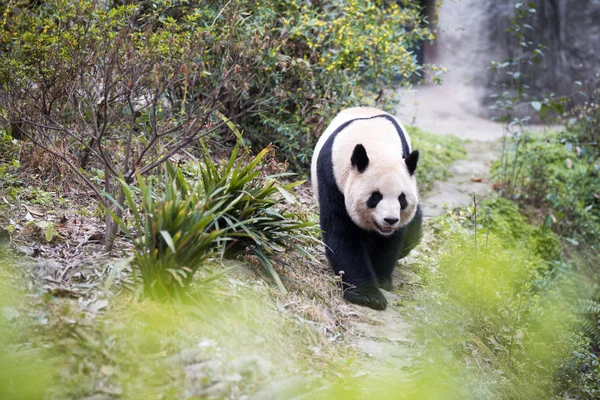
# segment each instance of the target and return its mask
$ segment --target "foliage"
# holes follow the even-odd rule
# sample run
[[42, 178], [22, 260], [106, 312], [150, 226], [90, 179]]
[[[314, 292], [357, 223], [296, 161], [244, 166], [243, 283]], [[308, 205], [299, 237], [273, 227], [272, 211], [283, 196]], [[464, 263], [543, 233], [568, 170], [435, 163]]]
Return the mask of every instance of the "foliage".
[[420, 154], [419, 164], [416, 173], [419, 186], [421, 193], [425, 193], [431, 189], [434, 182], [440, 180], [444, 180], [450, 177], [451, 174], [448, 168], [453, 162], [466, 156], [466, 151], [462, 145], [462, 141], [456, 137], [451, 135], [436, 135], [413, 126], [407, 126], [406, 128], [411, 139], [412, 148], [419, 150]]
[[519, 181], [521, 149], [529, 139], [528, 124], [536, 118], [548, 124], [564, 113], [568, 100], [567, 96], [557, 98], [553, 93], [540, 98], [531, 98], [529, 94], [530, 84], [536, 73], [536, 67], [544, 57], [544, 46], [531, 40], [535, 28], [528, 24], [530, 17], [536, 13], [535, 3], [516, 2], [515, 7], [515, 15], [507, 31], [512, 37], [516, 46], [507, 59], [501, 62], [492, 60], [490, 68], [495, 72], [493, 81], [498, 91], [490, 96], [494, 102], [489, 108], [497, 113], [493, 119], [504, 123], [505, 128], [503, 140], [500, 173], [497, 177], [503, 185], [503, 191], [509, 196], [513, 196]]
[[[271, 142], [279, 148], [281, 156], [289, 161], [293, 169], [300, 171], [308, 166], [316, 139], [330, 119], [342, 108], [351, 105], [374, 105], [377, 97], [382, 106], [390, 108], [394, 100], [381, 94], [382, 88], [391, 86], [394, 78], [399, 76], [406, 81], [419, 72], [415, 57], [410, 50], [419, 40], [432, 40], [433, 36], [414, 2], [404, 2], [402, 7], [395, 3], [378, 0], [365, 0], [314, 2], [271, 0], [259, 2], [244, 0], [230, 2], [215, 2], [208, 6], [191, 6], [185, 9], [185, 23], [195, 29], [209, 29], [212, 35], [229, 35], [234, 38], [235, 45], [226, 47], [223, 51], [244, 53], [243, 62], [239, 62], [238, 81], [228, 90], [223, 114], [241, 126], [250, 142], [262, 149]], [[236, 118], [236, 110], [242, 105], [255, 101], [269, 93], [268, 103], [257, 112]]]
[[558, 376], [559, 386], [562, 390], [562, 398], [588, 399], [597, 399], [600, 395], [600, 363], [598, 359], [598, 354], [590, 351], [590, 344], [589, 339], [585, 337], [581, 337], [576, 343], [570, 358], [565, 361]]
[[8, 252], [4, 248], [0, 248], [0, 306], [2, 313], [0, 320], [0, 398], [7, 399], [34, 399], [43, 398], [45, 392], [52, 382], [52, 372], [57, 363], [48, 350], [40, 347], [26, 335], [32, 331], [23, 321], [27, 319], [24, 315], [23, 305], [26, 301], [26, 297], [15, 286], [18, 269], [13, 255]]
[[281, 196], [289, 202], [294, 202], [293, 188], [305, 182], [303, 181], [282, 184], [278, 179], [289, 174], [272, 175], [264, 177], [262, 169], [266, 157], [274, 149], [268, 146], [255, 156], [250, 155], [247, 148], [241, 147], [241, 136], [231, 123], [230, 127], [238, 136], [238, 142], [227, 160], [223, 160], [220, 167], [214, 164], [206, 146], [202, 150], [203, 163], [192, 166], [191, 172], [200, 178], [195, 189], [199, 198], [207, 199], [209, 206], [220, 215], [215, 222], [215, 227], [227, 230], [230, 240], [221, 243], [223, 256], [229, 258], [239, 256], [247, 251], [257, 257], [275, 281], [282, 292], [287, 292], [274, 268], [274, 257], [286, 250], [296, 250], [308, 257], [312, 257], [303, 247], [309, 242], [316, 242], [317, 233], [314, 223], [308, 221], [299, 213], [285, 211], [279, 204]]
[[[181, 196], [179, 186], [187, 184], [178, 172], [175, 176], [165, 175], [165, 187], [163, 193], [157, 193], [153, 186], [138, 175], [137, 182], [139, 189], [139, 207], [134, 194], [135, 187], [121, 181], [127, 204], [133, 215], [133, 226], [135, 231], [130, 230], [122, 220], [110, 211], [121, 228], [133, 240], [135, 249], [132, 262], [142, 279], [147, 295], [157, 299], [163, 299], [179, 295], [179, 289], [185, 288], [189, 285], [197, 270], [205, 263], [216, 240], [224, 235], [224, 230], [210, 228], [222, 215], [217, 208], [227, 200], [221, 198], [212, 208], [209, 199], [201, 199], [191, 196]], [[113, 199], [114, 203], [119, 203]]]
[[598, 129], [600, 125], [600, 72], [594, 78], [595, 80], [591, 86], [589, 95], [583, 104], [574, 108], [567, 113], [567, 127], [565, 135], [569, 135], [565, 139], [571, 142], [575, 146], [580, 146], [580, 153], [589, 158], [595, 156], [596, 158], [600, 156], [600, 133]]
[[594, 299], [584, 299], [580, 300], [579, 311], [587, 317], [584, 323], [583, 328], [584, 333], [592, 340], [592, 343], [596, 349], [600, 348], [600, 291], [596, 285], [596, 295]]
[[[200, 137], [218, 128], [219, 123], [212, 120], [213, 112], [218, 106], [219, 92], [234, 72], [235, 58], [220, 58], [214, 69], [219, 71], [219, 80], [211, 87], [202, 82], [201, 94], [196, 93], [198, 82], [207, 72], [198, 57], [211, 52], [211, 44], [206, 43], [206, 33], [185, 30], [171, 19], [165, 19], [160, 23], [150, 15], [140, 15], [140, 9], [134, 5], [108, 8], [94, 1], [71, 2], [56, 0], [40, 6], [44, 12], [40, 15], [23, 15], [10, 30], [0, 28], [0, 40], [6, 48], [0, 63], [0, 98], [2, 102], [2, 119], [20, 134], [65, 163], [107, 207], [112, 204], [102, 192], [117, 198], [120, 207], [125, 199], [116, 180], [122, 175], [127, 183], [132, 181], [136, 173], [144, 175]], [[106, 249], [111, 250], [115, 226], [107, 215]], [[96, 182], [90, 165], [103, 170], [104, 181]]]
[[[427, 347], [427, 355], [422, 360], [425, 370], [430, 363], [446, 363], [455, 367], [446, 379], [461, 377], [472, 396], [479, 398], [547, 398], [553, 394], [555, 375], [573, 347], [571, 329], [575, 318], [568, 305], [572, 302], [563, 294], [563, 287], [569, 283], [567, 277], [556, 273], [549, 262], [540, 256], [549, 244], [545, 241], [540, 243], [536, 233], [545, 228], [530, 227], [515, 205], [505, 200], [483, 201], [479, 206], [444, 215], [432, 222], [436, 235], [434, 246], [436, 250], [421, 260], [422, 265], [417, 273], [422, 276], [424, 285], [418, 307], [419, 331]], [[555, 237], [549, 241], [555, 246], [559, 245]], [[546, 230], [549, 237], [554, 234]]]
[[[169, 163], [163, 179], [164, 190], [154, 188], [139, 175], [137, 179], [138, 189], [121, 180], [127, 204], [133, 216], [134, 230], [130, 229], [115, 213], [111, 213], [128, 236], [134, 240], [135, 248], [133, 264], [139, 272], [149, 295], [156, 298], [170, 297], [189, 285], [195, 273], [216, 250], [225, 258], [233, 258], [246, 254], [255, 255], [270, 274], [282, 292], [287, 292], [274, 266], [274, 256], [286, 250], [297, 250], [308, 257], [313, 257], [298, 244], [316, 240], [315, 224], [307, 221], [299, 212], [285, 212], [279, 205], [279, 196], [293, 200], [295, 196], [289, 191], [304, 182], [282, 183], [278, 179], [286, 174], [263, 176], [265, 158], [273, 148], [268, 147], [254, 157], [241, 143], [242, 139], [233, 124], [229, 123], [239, 139], [230, 156], [219, 165], [215, 165], [206, 146], [202, 145], [203, 163], [190, 163], [178, 171]], [[200, 180], [190, 183], [185, 177], [183, 171]], [[134, 190], [139, 190], [139, 197], [135, 195]]]
[[[567, 261], [571, 264], [574, 271], [594, 284], [600, 275], [598, 252], [600, 248], [600, 209], [599, 205], [600, 165], [597, 144], [597, 128], [600, 124], [599, 114], [594, 102], [600, 100], [600, 91], [596, 89], [590, 101], [564, 115], [569, 118], [564, 128], [558, 132], [533, 133], [525, 131], [515, 139], [516, 143], [511, 153], [506, 153], [501, 163], [495, 164], [493, 173], [500, 180], [506, 179], [502, 194], [514, 200], [545, 226], [558, 234], [565, 245]], [[598, 326], [599, 316], [593, 310], [597, 302], [597, 290], [591, 292], [579, 290], [576, 294], [580, 305], [573, 313], [577, 312], [585, 318], [581, 330], [584, 337], [578, 349], [563, 367], [566, 377], [558, 381], [564, 391], [580, 398], [595, 398], [600, 389], [600, 371], [597, 366], [596, 352], [600, 330]]]
[[13, 138], [3, 130], [0, 129], [0, 190], [13, 187], [19, 184], [19, 180], [16, 173], [19, 166], [19, 146]]
[[497, 198], [484, 201], [479, 208], [487, 213], [483, 223], [487, 225], [486, 229], [501, 239], [508, 239], [507, 246], [515, 246], [515, 243], [524, 242], [524, 246], [533, 250], [536, 256], [550, 263], [560, 259], [562, 248], [561, 243], [557, 235], [550, 230], [546, 225], [535, 227], [529, 224], [526, 219], [519, 211], [518, 207], [512, 201], [502, 198]]
[[[581, 240], [585, 240], [591, 249], [597, 248], [600, 238], [600, 207], [598, 207], [598, 187], [600, 187], [600, 167], [597, 156], [582, 154], [580, 148], [568, 139], [570, 134], [556, 134], [538, 135], [530, 134], [516, 154], [516, 159], [510, 161], [510, 166], [518, 171], [518, 180], [513, 185], [514, 198], [523, 204], [545, 209], [545, 224], [568, 239], [572, 244], [576, 244]], [[501, 174], [500, 165], [495, 165], [495, 174]]]
[[[340, 108], [352, 104], [374, 104], [376, 96], [383, 105], [391, 105], [383, 90], [397, 75], [407, 80], [419, 71], [410, 49], [419, 41], [433, 38], [416, 6], [407, 2], [403, 6], [378, 0], [363, 0], [304, 3], [276, 0], [257, 2], [247, 0], [175, 3], [165, 0], [148, 0], [129, 5], [112, 2], [54, 0], [40, 3], [17, 0], [1, 6], [0, 41], [3, 55], [0, 59], [0, 118], [13, 133], [31, 141], [60, 160], [108, 207], [113, 205], [103, 193], [109, 193], [123, 206], [124, 197], [118, 182], [120, 175], [130, 184], [136, 173], [146, 174], [173, 155], [194, 143], [197, 137], [217, 132], [229, 139], [216, 110], [248, 131], [248, 140], [261, 149], [273, 142], [298, 171], [307, 166], [317, 133]], [[106, 249], [111, 250], [116, 226], [107, 215]], [[104, 179], [97, 180], [97, 170], [102, 170]], [[123, 207], [115, 207], [117, 217]]]
[[[130, 291], [115, 290], [114, 296], [102, 288], [102, 281], [86, 280], [69, 287], [78, 298], [47, 293], [43, 289], [21, 294], [18, 289], [33, 284], [38, 285], [43, 281], [33, 280], [26, 263], [18, 267], [18, 274], [8, 276], [9, 265], [0, 263], [0, 305], [2, 309], [0, 325], [0, 395], [2, 399], [82, 398], [108, 394], [122, 399], [204, 397], [250, 396], [272, 383], [299, 376], [314, 377], [314, 371], [339, 371], [343, 360], [349, 357], [347, 349], [330, 344], [325, 335], [315, 331], [315, 321], [300, 320], [286, 308], [275, 306], [277, 298], [260, 283], [234, 275], [201, 287], [192, 287], [186, 294], [187, 302], [159, 302], [144, 298]], [[93, 259], [90, 265], [78, 265], [85, 270], [96, 271], [105, 279], [116, 274], [122, 284], [129, 274], [118, 266], [121, 262]], [[319, 356], [315, 357], [316, 349], [320, 349]]]

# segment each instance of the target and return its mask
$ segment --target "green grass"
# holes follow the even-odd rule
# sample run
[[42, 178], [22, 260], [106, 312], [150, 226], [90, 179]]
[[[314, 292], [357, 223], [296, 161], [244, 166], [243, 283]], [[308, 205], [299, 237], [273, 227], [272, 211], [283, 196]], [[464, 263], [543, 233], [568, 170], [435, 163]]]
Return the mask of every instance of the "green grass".
[[445, 180], [452, 176], [448, 169], [455, 161], [466, 157], [466, 151], [462, 145], [463, 141], [455, 136], [449, 135], [436, 135], [413, 126], [407, 126], [406, 128], [411, 139], [412, 148], [418, 150], [420, 154], [416, 175], [421, 193], [425, 193], [431, 189], [434, 182]]
[[560, 242], [548, 228], [531, 226], [519, 212], [517, 206], [509, 201], [500, 199], [483, 202], [477, 209], [477, 220], [473, 207], [454, 213], [448, 213], [432, 221], [435, 238], [428, 251], [423, 250], [413, 267], [421, 287], [417, 292], [411, 314], [419, 341], [423, 347], [419, 365], [425, 372], [439, 366], [438, 384], [455, 385], [459, 397], [476, 398], [550, 398], [558, 388], [557, 377], [560, 369], [576, 347], [574, 325], [578, 317], [572, 312], [573, 299], [568, 293], [575, 284], [572, 276], [557, 270], [557, 258], [560, 254]]
[[[3, 256], [0, 263], [0, 382], [0, 399], [82, 398], [105, 393], [123, 399], [134, 399], [226, 397], [249, 395], [289, 379], [298, 379], [307, 383], [292, 390], [305, 392], [326, 383], [327, 379], [322, 376], [338, 373], [352, 358], [352, 350], [329, 340], [320, 324], [303, 319], [283, 306], [278, 292], [255, 280], [245, 278], [247, 265], [237, 264], [227, 278], [198, 285], [199, 279], [187, 290], [185, 301], [157, 302], [116, 284], [108, 291], [102, 289], [102, 282], [87, 285], [80, 293], [76, 285], [71, 293], [79, 293], [80, 299], [54, 296], [43, 289], [28, 292], [22, 291], [30, 282], [26, 264], [16, 264]], [[104, 261], [95, 260], [94, 265], [105, 280], [117, 276], [117, 281], [128, 276], [116, 263], [107, 269]], [[98, 301], [107, 302], [99, 311], [93, 307]], [[208, 269], [219, 270], [219, 266], [206, 265]], [[33, 281], [37, 288], [41, 286], [40, 281]]]
[[497, 181], [504, 183], [501, 194], [517, 203], [523, 211], [557, 234], [555, 240], [562, 242], [563, 261], [560, 269], [570, 270], [579, 277], [578, 285], [573, 294], [577, 304], [570, 312], [583, 318], [582, 325], [578, 327], [579, 337], [571, 357], [563, 364], [560, 382], [565, 398], [596, 399], [600, 392], [600, 369], [597, 352], [600, 342], [600, 322], [598, 302], [600, 291], [597, 284], [600, 274], [600, 260], [598, 256], [600, 247], [600, 209], [598, 205], [600, 181], [600, 167], [597, 137], [598, 114], [584, 107], [583, 112], [570, 120], [560, 132], [531, 133], [526, 131], [508, 141], [503, 159], [494, 165], [493, 172]]
[[37, 345], [35, 338], [28, 336], [34, 332], [31, 325], [31, 318], [23, 307], [28, 298], [19, 289], [17, 271], [23, 266], [17, 264], [13, 256], [1, 247], [0, 252], [0, 312], [0, 399], [42, 399], [47, 388], [51, 385], [52, 372], [58, 365], [52, 351]]

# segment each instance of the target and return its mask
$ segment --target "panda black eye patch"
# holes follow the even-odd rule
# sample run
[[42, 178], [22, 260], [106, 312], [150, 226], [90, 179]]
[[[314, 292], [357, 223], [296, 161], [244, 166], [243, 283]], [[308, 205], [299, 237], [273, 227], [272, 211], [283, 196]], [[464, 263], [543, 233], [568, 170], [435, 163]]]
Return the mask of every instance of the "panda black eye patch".
[[405, 193], [402, 193], [399, 197], [399, 202], [402, 210], [406, 209], [408, 206], [408, 204]]
[[376, 191], [372, 193], [367, 202], [367, 207], [371, 208], [375, 208], [380, 201], [381, 201], [383, 197], [381, 193], [378, 191]]

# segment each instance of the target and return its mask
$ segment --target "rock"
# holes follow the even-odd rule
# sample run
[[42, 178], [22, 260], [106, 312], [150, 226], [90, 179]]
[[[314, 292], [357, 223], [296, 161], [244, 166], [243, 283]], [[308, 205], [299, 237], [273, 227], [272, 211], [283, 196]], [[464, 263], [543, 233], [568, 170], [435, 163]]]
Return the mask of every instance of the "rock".
[[167, 358], [165, 361], [167, 364], [174, 365], [185, 365], [196, 364], [204, 361], [204, 350], [200, 348], [187, 348], [182, 350], [177, 354]]
[[272, 366], [271, 362], [259, 356], [255, 355], [248, 355], [239, 357], [232, 361], [232, 369], [238, 373], [245, 377], [250, 376], [257, 375], [261, 377], [268, 377], [271, 370]]
[[[498, 81], [507, 83], [512, 77], [506, 74], [506, 70], [494, 71], [489, 68], [492, 60], [502, 62], [514, 57], [515, 52], [525, 50], [525, 58], [530, 58], [537, 47], [531, 45], [522, 50], [513, 35], [507, 32], [517, 11], [513, 0], [448, 0], [443, 2], [438, 10], [429, 9], [429, 15], [439, 11], [437, 40], [426, 51], [425, 62], [432, 62], [448, 68], [449, 73], [444, 77], [445, 83], [461, 83], [473, 89], [468, 98], [459, 100], [465, 108], [479, 115], [488, 117], [493, 115], [488, 107], [494, 100], [489, 96], [499, 90], [495, 87]], [[583, 88], [575, 87], [575, 81], [581, 81], [585, 87], [586, 80], [600, 72], [600, 52], [596, 50], [600, 41], [600, 0], [578, 0], [576, 6], [572, 0], [531, 0], [537, 11], [529, 13], [525, 22], [533, 29], [524, 29], [527, 40], [543, 46], [543, 56], [538, 64], [521, 63], [521, 80], [530, 86], [526, 93], [531, 97], [539, 98], [553, 92], [558, 96], [571, 94]], [[521, 115], [530, 114], [532, 110], [527, 100], [517, 111]], [[583, 101], [583, 96], [577, 96], [572, 100]], [[525, 8], [528, 2], [523, 2]]]
[[274, 381], [270, 383], [251, 396], [249, 400], [268, 400], [289, 399], [307, 391], [312, 382], [310, 379], [304, 376], [291, 376], [293, 377], [278, 381]]

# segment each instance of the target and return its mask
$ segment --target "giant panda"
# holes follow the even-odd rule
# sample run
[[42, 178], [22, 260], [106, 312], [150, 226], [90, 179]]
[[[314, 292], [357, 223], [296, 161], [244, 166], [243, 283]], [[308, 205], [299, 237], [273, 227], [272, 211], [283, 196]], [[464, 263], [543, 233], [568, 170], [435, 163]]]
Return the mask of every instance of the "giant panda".
[[319, 139], [314, 151], [311, 166], [311, 177], [314, 195], [320, 210], [320, 225], [328, 259], [335, 274], [341, 276], [344, 289], [344, 297], [347, 301], [379, 310], [386, 309], [387, 301], [379, 288], [392, 289], [392, 272], [398, 260], [406, 256], [420, 241], [422, 218], [415, 173], [419, 156], [418, 150], [411, 151], [410, 139], [400, 122], [390, 114], [374, 108], [358, 107], [343, 110], [335, 117]]

